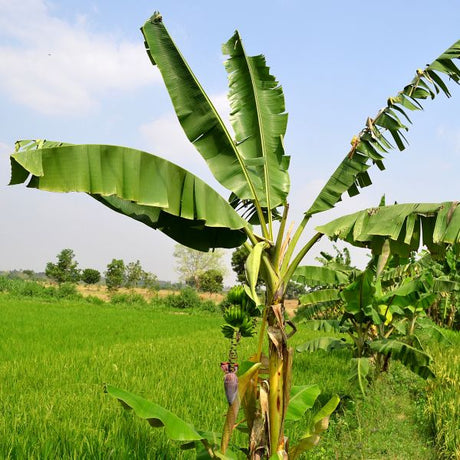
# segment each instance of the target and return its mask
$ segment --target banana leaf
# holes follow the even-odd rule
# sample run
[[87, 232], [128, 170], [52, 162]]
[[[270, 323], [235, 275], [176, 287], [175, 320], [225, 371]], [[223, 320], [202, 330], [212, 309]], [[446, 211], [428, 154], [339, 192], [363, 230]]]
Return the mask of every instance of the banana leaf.
[[291, 389], [290, 399], [285, 420], [288, 421], [297, 421], [302, 418], [307, 410], [312, 408], [317, 398], [321, 392], [318, 385], [314, 384], [315, 385], [293, 386]]
[[341, 296], [345, 302], [345, 310], [350, 313], [355, 314], [365, 310], [365, 308], [371, 306], [373, 302], [376, 289], [373, 280], [373, 273], [369, 270], [365, 270], [359, 275], [355, 281], [343, 289], [341, 293]]
[[320, 435], [326, 430], [329, 424], [329, 420], [330, 416], [338, 406], [340, 399], [336, 394], [314, 415], [312, 424], [296, 445], [289, 449], [289, 459], [295, 460], [300, 457], [301, 454], [311, 449], [317, 445], [320, 439]]
[[84, 192], [111, 209], [135, 219], [152, 228], [158, 229], [178, 242], [192, 248], [204, 251], [217, 247], [235, 247], [241, 245], [246, 239], [243, 229], [247, 224], [221, 196], [205, 183], [195, 176], [171, 162], [145, 152], [125, 147], [102, 145], [72, 145], [46, 141], [19, 142], [16, 153], [11, 156], [12, 175], [10, 185], [28, 182], [27, 187], [56, 192]]
[[310, 320], [304, 322], [308, 328], [315, 331], [334, 332], [341, 332], [341, 325], [339, 320], [335, 320], [331, 319], [332, 320]]
[[407, 85], [395, 96], [388, 99], [386, 107], [382, 108], [373, 119], [368, 118], [364, 127], [358, 135], [351, 140], [352, 148], [324, 186], [307, 212], [307, 216], [331, 209], [337, 202], [341, 201], [342, 196], [346, 191], [351, 196], [359, 194], [359, 189], [371, 185], [372, 182], [367, 170], [375, 164], [380, 170], [384, 169], [383, 159], [385, 154], [394, 147], [385, 136], [389, 134], [399, 150], [404, 150], [405, 146], [403, 131], [407, 131], [408, 127], [401, 121], [399, 113], [408, 121], [407, 110], [419, 110], [423, 108], [420, 101], [429, 98], [434, 99], [437, 93], [442, 93], [450, 97], [449, 89], [442, 78], [459, 84], [460, 78], [460, 71], [453, 61], [460, 59], [460, 41], [457, 41], [436, 59], [422, 70], [417, 70], [416, 75], [411, 82]]
[[144, 419], [153, 427], [164, 427], [167, 435], [169, 439], [177, 441], [200, 441], [206, 439], [195, 428], [164, 408], [141, 397], [117, 388], [110, 385], [106, 385], [105, 391], [111, 396], [115, 398], [127, 409], [132, 409], [140, 418]]
[[370, 344], [370, 348], [374, 351], [381, 353], [385, 355], [389, 355], [394, 359], [398, 360], [413, 372], [425, 379], [435, 377], [435, 375], [429, 366], [430, 366], [432, 359], [428, 354], [411, 346], [399, 341], [390, 339], [386, 339], [382, 340], [378, 340], [374, 341]]
[[316, 230], [334, 240], [341, 239], [355, 246], [370, 248], [375, 254], [380, 254], [386, 239], [389, 239], [391, 253], [405, 257], [409, 256], [410, 252], [418, 250], [421, 244], [425, 244], [433, 255], [443, 254], [447, 245], [454, 245], [460, 243], [460, 207], [457, 202], [423, 203], [399, 204], [368, 209], [348, 215], [343, 216], [317, 228]]
[[[275, 207], [284, 202], [289, 189], [289, 178], [287, 174], [289, 159], [282, 153], [282, 139], [286, 126], [286, 115], [282, 113], [284, 109], [284, 101], [282, 93], [273, 82], [273, 78], [259, 58], [247, 58], [257, 63], [259, 68], [240, 68], [239, 64], [244, 63], [246, 56], [240, 62], [239, 55], [242, 51], [241, 42], [237, 33], [231, 38], [239, 43], [240, 47], [234, 51], [227, 65], [231, 70], [230, 81], [249, 78], [254, 85], [249, 89], [257, 97], [270, 104], [267, 108], [259, 106], [253, 110], [248, 110], [248, 106], [241, 107], [241, 100], [247, 96], [248, 87], [243, 85], [241, 95], [239, 85], [235, 84], [231, 90], [232, 104], [242, 109], [243, 124], [238, 125], [241, 129], [247, 128], [254, 119], [263, 119], [260, 128], [265, 135], [268, 129], [275, 129], [263, 143], [264, 153], [261, 157], [254, 149], [248, 148], [253, 142], [246, 139], [233, 140], [217, 111], [168, 33], [159, 14], [155, 13], [142, 27], [147, 52], [153, 64], [158, 66], [161, 73], [180, 123], [186, 135], [207, 163], [216, 180], [242, 200], [256, 200], [263, 206]], [[225, 52], [230, 52], [229, 48], [224, 46]], [[239, 128], [236, 135], [243, 134]], [[240, 150], [237, 146], [246, 143]], [[272, 86], [269, 90], [267, 83]]]
[[251, 57], [246, 55], [239, 32], [235, 32], [228, 42], [222, 46], [224, 54], [229, 55], [229, 59], [225, 63], [229, 81], [229, 98], [231, 109], [230, 121], [234, 130], [237, 148], [249, 169], [262, 178], [264, 187], [264, 196], [260, 200], [261, 205], [272, 209], [286, 202], [286, 198], [289, 191], [289, 176], [287, 171], [289, 164], [289, 157], [284, 154], [283, 139], [286, 131], [287, 121], [283, 92], [277, 81], [269, 72], [265, 59], [262, 55]]
[[336, 270], [329, 267], [319, 266], [300, 266], [296, 268], [291, 280], [310, 286], [329, 285], [338, 285], [348, 283], [348, 278], [347, 274], [340, 270]]
[[350, 347], [350, 344], [343, 340], [332, 337], [320, 337], [309, 341], [297, 346], [296, 349], [297, 352], [314, 352], [318, 350], [323, 350], [329, 352], [331, 351]]
[[369, 358], [363, 357], [359, 358], [352, 358], [351, 363], [351, 368], [349, 381], [359, 384], [358, 385], [362, 394], [365, 395], [366, 391], [367, 383], [366, 379], [369, 373], [370, 369], [370, 363]]
[[301, 296], [299, 300], [300, 302], [300, 307], [305, 306], [317, 304], [321, 304], [327, 302], [336, 301], [340, 299], [339, 295], [340, 291], [337, 289], [321, 289]]

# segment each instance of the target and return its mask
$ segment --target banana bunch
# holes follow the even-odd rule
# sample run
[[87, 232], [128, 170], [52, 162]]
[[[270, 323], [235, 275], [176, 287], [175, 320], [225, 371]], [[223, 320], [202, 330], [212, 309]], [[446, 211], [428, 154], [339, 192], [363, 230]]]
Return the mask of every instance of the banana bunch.
[[223, 317], [226, 324], [222, 326], [222, 332], [226, 338], [233, 339], [236, 337], [251, 337], [255, 332], [255, 317], [259, 316], [260, 312], [254, 302], [246, 293], [243, 286], [235, 286], [228, 292], [223, 313]]
[[226, 324], [222, 326], [222, 332], [226, 338], [233, 339], [235, 333], [242, 337], [250, 337], [255, 333], [254, 323], [251, 317], [245, 309], [240, 305], [231, 305], [225, 309], [223, 316]]

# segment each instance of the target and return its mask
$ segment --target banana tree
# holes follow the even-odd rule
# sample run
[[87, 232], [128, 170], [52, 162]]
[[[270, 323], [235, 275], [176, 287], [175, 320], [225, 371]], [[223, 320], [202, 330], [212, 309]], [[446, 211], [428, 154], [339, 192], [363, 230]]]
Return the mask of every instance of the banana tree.
[[[418, 70], [414, 79], [386, 103], [374, 118], [368, 118], [364, 127], [351, 141], [351, 148], [304, 215], [303, 219], [295, 232], [288, 227], [289, 157], [285, 154], [283, 141], [287, 124], [283, 92], [275, 77], [271, 75], [263, 56], [248, 57], [238, 31], [222, 46], [228, 58], [224, 66], [228, 72], [232, 135], [167, 31], [159, 13], [155, 13], [142, 27], [148, 57], [161, 73], [179, 121], [187, 137], [204, 159], [218, 182], [230, 191], [227, 200], [194, 175], [166, 160], [144, 152], [124, 147], [104, 145], [77, 145], [48, 141], [19, 141], [11, 158], [11, 184], [27, 183], [28, 187], [57, 192], [83, 191], [109, 208], [161, 231], [178, 242], [192, 248], [205, 251], [218, 247], [233, 248], [245, 244], [250, 253], [246, 266], [246, 293], [262, 311], [258, 326], [258, 345], [253, 358], [254, 367], [241, 374], [238, 393], [230, 407], [220, 448], [195, 431], [188, 436], [202, 443], [208, 455], [214, 457], [225, 455], [238, 409], [234, 404], [240, 400], [246, 413], [249, 435], [247, 451], [250, 458], [296, 458], [316, 443], [336, 400], [315, 417], [316, 423], [301, 440], [286, 442], [285, 423], [290, 410], [292, 350], [289, 344], [290, 331], [284, 315], [283, 298], [288, 281], [304, 257], [324, 234], [342, 238], [373, 248], [382, 236], [396, 242], [394, 250], [415, 245], [420, 219], [409, 210], [398, 228], [388, 228], [387, 221], [401, 218], [396, 207], [384, 212], [365, 211], [358, 225], [345, 235], [342, 220], [314, 232], [308, 242], [298, 249], [298, 243], [312, 216], [335, 206], [345, 192], [352, 196], [371, 183], [369, 171], [373, 165], [383, 170], [384, 155], [392, 148], [388, 135], [399, 150], [403, 150], [406, 112], [421, 109], [421, 101], [441, 93], [450, 96], [445, 80], [460, 81], [460, 71], [453, 62], [460, 57], [460, 42], [456, 43], [423, 70]], [[459, 243], [460, 211], [456, 204], [431, 205], [424, 211], [431, 224], [433, 246], [441, 248], [444, 243]], [[151, 424], [168, 426], [171, 419], [155, 406]], [[266, 288], [264, 298], [260, 297], [255, 288], [260, 273]], [[358, 231], [367, 215], [372, 223], [365, 228], [366, 238]], [[262, 374], [264, 356], [267, 356], [267, 376]], [[119, 392], [112, 391], [113, 395], [123, 400]], [[264, 350], [266, 337], [269, 346]]]
[[346, 333], [352, 342], [345, 342], [341, 339], [333, 337], [323, 337], [312, 340], [296, 347], [298, 352], [324, 350], [328, 352], [345, 348], [350, 349], [353, 354], [350, 379], [357, 382], [362, 392], [365, 393], [365, 382], [372, 379], [369, 374], [372, 367], [374, 371], [373, 377], [378, 377], [381, 372], [388, 370], [390, 358], [398, 360], [415, 373], [424, 378], [434, 377], [434, 372], [430, 369], [431, 358], [425, 351], [417, 334], [417, 330], [430, 328], [430, 334], [441, 340], [446, 340], [440, 329], [430, 322], [425, 322], [427, 309], [438, 295], [434, 290], [434, 280], [431, 274], [407, 269], [404, 276], [400, 278], [401, 266], [383, 271], [384, 262], [381, 255], [379, 265], [374, 258], [366, 269], [358, 274], [352, 282], [339, 289], [324, 289], [322, 298], [342, 299], [342, 314], [339, 320], [310, 320], [305, 323], [316, 330]]

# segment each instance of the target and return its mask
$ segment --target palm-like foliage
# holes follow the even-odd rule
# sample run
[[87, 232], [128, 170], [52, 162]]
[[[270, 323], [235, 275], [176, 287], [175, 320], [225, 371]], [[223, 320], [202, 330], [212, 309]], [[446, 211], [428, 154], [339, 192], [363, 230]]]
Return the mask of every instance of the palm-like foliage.
[[[228, 56], [226, 68], [229, 75], [232, 136], [165, 28], [161, 15], [156, 12], [142, 28], [148, 55], [154, 65], [158, 66], [185, 134], [205, 160], [215, 177], [231, 193], [227, 201], [191, 174], [165, 160], [143, 152], [116, 146], [76, 145], [44, 141], [18, 143], [16, 152], [11, 156], [12, 184], [27, 182], [29, 187], [58, 192], [77, 191], [86, 193], [112, 209], [161, 231], [182, 244], [202, 250], [218, 247], [236, 247], [244, 243], [249, 251], [246, 293], [262, 309], [258, 346], [254, 358], [256, 362], [261, 362], [265, 334], [268, 334], [268, 376], [260, 383], [258, 377], [262, 370], [256, 368], [240, 391], [251, 437], [250, 456], [287, 455], [284, 434], [284, 423], [288, 409], [291, 381], [292, 351], [289, 347], [283, 308], [284, 293], [289, 280], [305, 255], [324, 234], [350, 239], [350, 234], [361, 236], [356, 241], [360, 244], [385, 236], [401, 245], [415, 245], [417, 215], [409, 212], [404, 219], [404, 236], [383, 229], [387, 218], [397, 214], [393, 207], [384, 218], [376, 214], [365, 230], [365, 240], [355, 224], [352, 233], [341, 234], [341, 221], [322, 228], [295, 254], [297, 244], [311, 216], [335, 206], [346, 190], [352, 196], [371, 183], [368, 170], [373, 163], [382, 169], [384, 156], [391, 146], [386, 136], [390, 135], [400, 150], [404, 147], [402, 132], [408, 130], [401, 120], [407, 110], [421, 109], [420, 101], [440, 92], [450, 96], [443, 77], [459, 83], [460, 72], [453, 62], [460, 57], [460, 44], [456, 43], [425, 69], [417, 71], [416, 77], [373, 118], [368, 119], [363, 130], [353, 138], [352, 148], [307, 211], [303, 220], [293, 235], [287, 232], [289, 177], [288, 173], [289, 157], [284, 154], [283, 143], [287, 120], [282, 89], [271, 74], [262, 56], [247, 57], [238, 32], [222, 48]], [[460, 223], [456, 205], [445, 203], [430, 207], [430, 216], [444, 216], [433, 243], [458, 243]], [[317, 441], [325, 420], [337, 404], [335, 399], [321, 414], [314, 427], [297, 444], [290, 442], [289, 456], [295, 458]], [[231, 405], [219, 453], [206, 441], [208, 455], [222, 456], [226, 452], [238, 406]], [[260, 300], [255, 289], [259, 274], [266, 286], [265, 299]], [[256, 234], [253, 225], [261, 228]], [[276, 218], [280, 226], [273, 225]]]
[[394, 264], [401, 259], [397, 256], [391, 259], [391, 268], [380, 269], [375, 260], [350, 283], [338, 289], [323, 289], [317, 292], [329, 297], [331, 291], [335, 291], [335, 298], [340, 298], [343, 302], [340, 320], [310, 320], [305, 322], [314, 330], [341, 332], [348, 334], [352, 341], [345, 343], [338, 338], [322, 337], [310, 341], [297, 347], [298, 352], [323, 350], [328, 351], [349, 347], [353, 352], [351, 379], [357, 381], [364, 394], [365, 382], [372, 366], [376, 375], [388, 368], [390, 358], [398, 360], [414, 372], [424, 378], [433, 377], [433, 372], [430, 367], [431, 357], [425, 352], [417, 334], [419, 330], [429, 328], [432, 336], [445, 340], [441, 330], [435, 327], [430, 321], [426, 321], [427, 310], [436, 298], [437, 280], [426, 270], [420, 270], [421, 265], [419, 261], [405, 266]]

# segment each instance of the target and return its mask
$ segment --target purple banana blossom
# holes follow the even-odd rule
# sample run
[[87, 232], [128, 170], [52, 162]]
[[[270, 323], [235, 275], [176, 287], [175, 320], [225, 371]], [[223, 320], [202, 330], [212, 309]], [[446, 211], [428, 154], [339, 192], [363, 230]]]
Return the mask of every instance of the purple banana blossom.
[[226, 362], [221, 363], [221, 369], [225, 372], [224, 381], [224, 387], [227, 400], [230, 406], [232, 405], [238, 393], [238, 378], [235, 372], [239, 369], [237, 364], [231, 365], [233, 364]]

